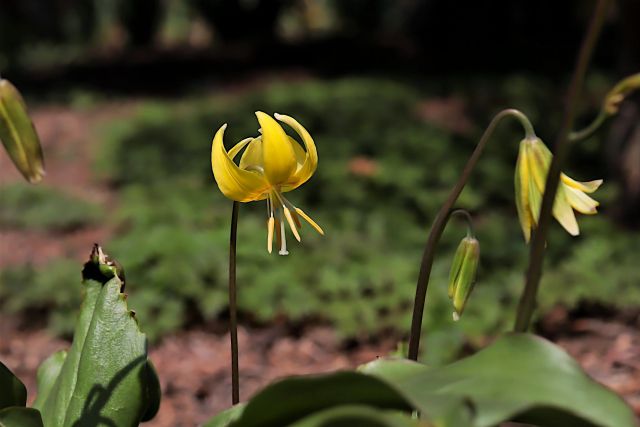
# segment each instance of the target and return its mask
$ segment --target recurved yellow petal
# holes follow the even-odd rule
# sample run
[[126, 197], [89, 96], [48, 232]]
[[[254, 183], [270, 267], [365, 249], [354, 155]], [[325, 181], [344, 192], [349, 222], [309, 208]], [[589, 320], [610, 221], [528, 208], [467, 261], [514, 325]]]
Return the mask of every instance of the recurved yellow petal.
[[211, 159], [213, 174], [220, 189], [225, 196], [233, 200], [241, 202], [246, 202], [260, 199], [267, 190], [269, 186], [265, 179], [259, 174], [255, 172], [244, 170], [238, 167], [229, 156], [224, 146], [223, 141], [224, 132], [227, 126], [225, 123], [217, 132], [213, 140], [212, 145]]
[[288, 137], [283, 129], [273, 118], [262, 112], [258, 111], [256, 115], [262, 129], [262, 147], [264, 174], [269, 183], [275, 186], [285, 184], [295, 172], [297, 164], [294, 149], [291, 144]]
[[38, 135], [27, 111], [23, 98], [15, 87], [8, 81], [0, 78], [0, 139], [14, 164], [25, 178], [32, 183], [39, 182], [45, 173], [43, 155]]
[[263, 137], [259, 137], [252, 140], [243, 154], [240, 161], [240, 169], [264, 169], [263, 161], [262, 138]]
[[565, 186], [564, 189], [566, 193], [567, 198], [570, 204], [574, 209], [583, 214], [593, 215], [597, 213], [597, 207], [599, 203], [581, 191], [569, 186]]
[[570, 204], [566, 194], [565, 189], [561, 184], [558, 188], [556, 197], [553, 208], [553, 215], [567, 232], [573, 236], [579, 235], [579, 229], [574, 212]]
[[596, 191], [604, 181], [602, 179], [585, 182], [581, 182], [574, 180], [568, 176], [563, 173], [562, 172], [561, 177], [562, 182], [570, 187], [571, 187], [586, 193], [592, 193]]
[[228, 153], [229, 158], [233, 160], [244, 147], [254, 139], [250, 137], [242, 140], [229, 150]]
[[[302, 140], [306, 150], [302, 164], [298, 167], [291, 179], [283, 186], [283, 191], [289, 191], [294, 189], [306, 182], [313, 174], [317, 168], [318, 160], [317, 150], [314, 141], [306, 129], [295, 119], [287, 115], [275, 114], [276, 119], [292, 127]], [[293, 145], [298, 161], [302, 150], [297, 150], [297, 148], [301, 148], [296, 141], [297, 146]]]

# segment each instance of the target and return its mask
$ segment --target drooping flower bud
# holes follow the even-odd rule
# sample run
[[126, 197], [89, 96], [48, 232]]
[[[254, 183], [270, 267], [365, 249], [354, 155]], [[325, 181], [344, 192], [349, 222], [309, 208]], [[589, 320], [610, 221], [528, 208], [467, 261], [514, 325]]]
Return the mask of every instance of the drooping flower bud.
[[475, 278], [479, 260], [480, 249], [478, 240], [474, 237], [466, 236], [460, 243], [456, 251], [450, 272], [448, 291], [449, 298], [451, 298], [455, 310], [453, 314], [454, 320], [458, 320], [462, 313], [475, 284]]
[[[541, 139], [534, 137], [521, 140], [515, 173], [515, 196], [518, 215], [526, 242], [530, 241], [532, 230], [537, 229], [542, 201], [548, 172], [553, 156]], [[580, 232], [574, 211], [584, 214], [591, 215], [596, 214], [599, 203], [586, 194], [593, 193], [602, 184], [602, 180], [596, 180], [585, 182], [576, 181], [562, 172], [553, 207], [553, 215], [566, 231], [573, 236], [577, 236]]]
[[604, 101], [603, 108], [608, 115], [613, 115], [617, 114], [619, 106], [626, 97], [634, 91], [640, 89], [640, 73], [635, 74], [625, 78], [616, 84], [607, 95]]
[[31, 183], [39, 182], [45, 174], [43, 156], [39, 139], [34, 126], [27, 112], [26, 106], [18, 90], [7, 79], [0, 79], [0, 139], [14, 164], [24, 177]]

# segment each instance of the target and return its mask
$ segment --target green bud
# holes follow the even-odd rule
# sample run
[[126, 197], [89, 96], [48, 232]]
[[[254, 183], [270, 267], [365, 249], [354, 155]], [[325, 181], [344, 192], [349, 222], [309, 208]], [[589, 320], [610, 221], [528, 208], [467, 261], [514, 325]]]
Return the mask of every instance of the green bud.
[[27, 112], [26, 106], [22, 97], [16, 88], [7, 80], [0, 78], [0, 139], [14, 164], [21, 173], [31, 183], [38, 183], [45, 174], [43, 156], [39, 139], [34, 126]]
[[480, 249], [478, 240], [476, 238], [467, 236], [461, 241], [455, 254], [450, 273], [448, 290], [449, 296], [453, 301], [454, 311], [453, 315], [455, 320], [458, 320], [463, 311], [470, 294], [473, 289], [475, 282], [475, 278], [479, 260]]

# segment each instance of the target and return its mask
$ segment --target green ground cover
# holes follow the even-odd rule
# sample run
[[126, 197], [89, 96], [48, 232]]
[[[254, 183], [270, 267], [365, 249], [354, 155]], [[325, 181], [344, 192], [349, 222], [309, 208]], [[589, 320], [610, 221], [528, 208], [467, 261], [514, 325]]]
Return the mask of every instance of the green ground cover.
[[[377, 78], [354, 78], [329, 81], [310, 80], [293, 84], [275, 83], [247, 94], [225, 94], [176, 102], [147, 102], [131, 117], [107, 125], [99, 132], [104, 141], [95, 167], [97, 175], [111, 182], [119, 193], [118, 209], [111, 216], [118, 234], [103, 247], [126, 266], [129, 298], [153, 339], [188, 325], [225, 316], [227, 298], [226, 279], [230, 202], [222, 196], [213, 181], [209, 160], [211, 138], [221, 123], [228, 123], [227, 146], [258, 131], [253, 111], [286, 113], [297, 118], [313, 135], [321, 158], [318, 170], [312, 180], [289, 196], [323, 226], [327, 236], [319, 237], [308, 226], [302, 230], [303, 245], [292, 244], [288, 258], [266, 253], [265, 207], [260, 202], [241, 206], [238, 251], [239, 304], [243, 321], [266, 323], [282, 316], [291, 322], [318, 321], [332, 323], [344, 338], [363, 338], [389, 331], [407, 332], [419, 261], [429, 225], [488, 120], [503, 106], [519, 107], [529, 115], [542, 139], [551, 140], [558, 116], [550, 113], [558, 103], [558, 94], [550, 80], [517, 76], [491, 80], [445, 80], [423, 85]], [[519, 228], [513, 197], [513, 174], [520, 131], [516, 124], [505, 124], [497, 133], [458, 204], [477, 214], [476, 230], [482, 247], [478, 284], [461, 321], [454, 324], [445, 288], [452, 254], [464, 232], [464, 224], [454, 223], [446, 230], [434, 268], [425, 318], [428, 358], [433, 362], [448, 359], [464, 341], [510, 327], [526, 264], [527, 250]], [[605, 213], [616, 196], [616, 185], [609, 179], [595, 197], [603, 204], [603, 215], [579, 218], [585, 239], [569, 237], [556, 225], [551, 232], [547, 270], [540, 295], [543, 309], [561, 302], [573, 307], [585, 295], [598, 302], [620, 306], [640, 306], [639, 273], [635, 265], [640, 237], [614, 225]], [[60, 260], [44, 270], [21, 266], [1, 271], [0, 302], [16, 311], [38, 308], [52, 315], [50, 324], [58, 332], [68, 332], [77, 297], [63, 289], [78, 277], [76, 266]], [[462, 99], [472, 128], [456, 132], [424, 119], [420, 113], [424, 100], [454, 94]], [[585, 142], [578, 155], [573, 156], [567, 171], [578, 179], [608, 178], [602, 160], [598, 138]], [[593, 79], [589, 90], [594, 102], [606, 87], [601, 79]], [[0, 210], [0, 221], [11, 217], [12, 201]]]

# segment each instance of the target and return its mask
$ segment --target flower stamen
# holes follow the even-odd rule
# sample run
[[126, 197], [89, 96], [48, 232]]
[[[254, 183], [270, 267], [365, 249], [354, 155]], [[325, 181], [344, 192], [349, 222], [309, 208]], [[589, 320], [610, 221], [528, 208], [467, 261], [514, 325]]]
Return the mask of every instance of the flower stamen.
[[268, 253], [272, 253], [272, 248], [273, 238], [274, 232], [275, 220], [273, 216], [270, 216], [268, 220], [268, 246], [267, 244]]
[[[286, 238], [286, 233], [284, 224], [284, 220], [283, 222], [281, 217], [280, 220], [280, 227], [281, 245], [280, 252], [279, 250], [279, 255], [287, 255], [290, 253], [287, 251]], [[280, 212], [280, 216], [282, 215]]]
[[284, 214], [295, 237], [300, 243], [301, 239], [301, 238], [298, 231], [291, 214], [291, 212], [287, 207], [283, 206]]
[[295, 208], [295, 211], [311, 225], [319, 234], [324, 235], [324, 232], [322, 228], [311, 218], [299, 208]]

